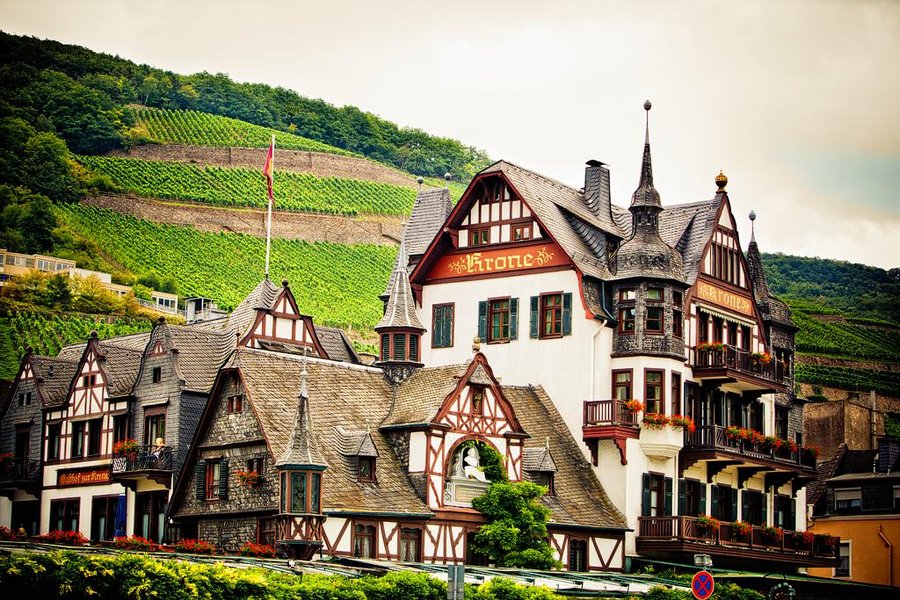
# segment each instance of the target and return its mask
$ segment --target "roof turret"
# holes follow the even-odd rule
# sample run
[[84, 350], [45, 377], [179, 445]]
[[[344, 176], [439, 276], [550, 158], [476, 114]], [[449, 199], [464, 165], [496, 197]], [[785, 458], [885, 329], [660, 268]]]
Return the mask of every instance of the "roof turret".
[[415, 304], [405, 265], [407, 264], [407, 256], [405, 236], [401, 236], [401, 241], [398, 260], [395, 267], [384, 315], [374, 329], [379, 332], [393, 328], [425, 331], [424, 327], [416, 315]]
[[309, 395], [307, 383], [308, 376], [306, 359], [304, 358], [302, 368], [296, 420], [289, 444], [282, 455], [276, 463], [276, 467], [283, 468], [307, 468], [311, 467], [326, 468], [327, 464], [318, 449], [314, 436], [309, 404]]

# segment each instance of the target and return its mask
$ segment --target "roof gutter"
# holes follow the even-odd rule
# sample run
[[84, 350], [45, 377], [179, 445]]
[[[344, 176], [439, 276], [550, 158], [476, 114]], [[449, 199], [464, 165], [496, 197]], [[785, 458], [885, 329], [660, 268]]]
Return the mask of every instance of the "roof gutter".
[[404, 518], [427, 519], [433, 518], [435, 514], [431, 513], [386, 512], [372, 511], [335, 510], [331, 511], [327, 510], [322, 513], [328, 516], [365, 517], [381, 517]]

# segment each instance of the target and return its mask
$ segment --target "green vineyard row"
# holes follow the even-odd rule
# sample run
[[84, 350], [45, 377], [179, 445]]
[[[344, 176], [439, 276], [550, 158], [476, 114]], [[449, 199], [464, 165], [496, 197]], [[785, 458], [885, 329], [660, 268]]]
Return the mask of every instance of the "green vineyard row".
[[[81, 156], [77, 160], [93, 170], [108, 176], [119, 186], [141, 196], [192, 201], [221, 206], [245, 206], [263, 208], [267, 205], [266, 183], [261, 171], [243, 168], [227, 168], [125, 158]], [[328, 177], [316, 177], [310, 174], [276, 171], [274, 189], [276, 206], [280, 209], [352, 216], [361, 213], [404, 215], [410, 212], [416, 196], [414, 189], [368, 181]]]
[[113, 318], [112, 322], [105, 316], [96, 317], [61, 314], [63, 315], [17, 310], [9, 310], [0, 316], [0, 329], [5, 337], [0, 343], [3, 347], [3, 356], [10, 359], [0, 365], [0, 378], [11, 378], [15, 376], [19, 365], [18, 361], [30, 345], [36, 354], [55, 356], [64, 345], [86, 341], [92, 330], [96, 330], [101, 338], [137, 333], [150, 330], [152, 326], [151, 321], [125, 317]]
[[[64, 226], [95, 242], [103, 253], [132, 272], [141, 273], [151, 270], [174, 279], [182, 296], [202, 296], [212, 298], [223, 309], [233, 309], [263, 277], [265, 248], [264, 240], [241, 234], [199, 232], [193, 228], [164, 225], [120, 214], [110, 210], [81, 205], [60, 205], [57, 214]], [[382, 315], [382, 305], [378, 297], [383, 292], [397, 252], [394, 247], [371, 245], [346, 245], [274, 239], [270, 272], [273, 280], [289, 279], [301, 311], [314, 317], [318, 323], [371, 329]]]
[[156, 143], [228, 147], [268, 147], [274, 133], [277, 147], [286, 149], [327, 153], [348, 156], [360, 156], [354, 153], [310, 139], [231, 118], [190, 110], [174, 110], [135, 106], [128, 107], [134, 116], [136, 126], [134, 132], [138, 135]]
[[800, 329], [796, 338], [798, 352], [900, 362], [900, 329], [871, 327], [849, 322], [829, 322], [821, 320], [808, 313], [794, 310], [792, 317], [795, 323]]
[[795, 374], [797, 382], [828, 386], [848, 390], [855, 390], [863, 392], [874, 390], [879, 393], [896, 397], [900, 395], [900, 372], [882, 370], [860, 369], [815, 365], [797, 363]]

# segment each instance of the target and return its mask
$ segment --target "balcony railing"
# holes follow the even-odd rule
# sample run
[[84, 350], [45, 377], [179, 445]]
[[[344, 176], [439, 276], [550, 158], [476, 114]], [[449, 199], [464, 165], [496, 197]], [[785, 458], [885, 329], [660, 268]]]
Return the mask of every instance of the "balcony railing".
[[17, 458], [5, 458], [0, 461], [0, 484], [31, 483], [35, 483], [39, 480], [40, 472], [40, 461]]
[[815, 468], [816, 464], [815, 456], [801, 449], [793, 451], [786, 445], [768, 448], [763, 444], [740, 439], [730, 439], [726, 434], [727, 427], [715, 425], [696, 426], [695, 432], [685, 432], [685, 449], [711, 449], [752, 458], [811, 468]]
[[638, 427], [637, 413], [627, 409], [625, 405], [626, 400], [611, 399], [613, 400], [603, 400], [585, 401], [583, 411], [583, 423], [585, 426], [608, 425]]
[[159, 448], [155, 446], [139, 446], [133, 451], [127, 452], [122, 455], [113, 457], [111, 465], [111, 471], [113, 475], [147, 471], [172, 471], [174, 467], [176, 454], [174, 447], [166, 446]]
[[769, 358], [768, 363], [754, 353], [731, 346], [725, 345], [720, 349], [699, 349], [695, 347], [691, 349], [691, 363], [694, 369], [729, 369], [769, 381], [783, 384], [786, 373], [785, 365], [773, 358]]
[[697, 517], [683, 516], [665, 516], [661, 517], [639, 517], [638, 541], [653, 541], [692, 542], [730, 549], [742, 549], [774, 553], [795, 557], [812, 557], [822, 559], [838, 559], [839, 539], [833, 536], [819, 535], [806, 539], [803, 533], [786, 530], [780, 530], [775, 534], [760, 526], [752, 526], [748, 532], [741, 534], [731, 523], [723, 522], [717, 527], [703, 527], [698, 521]]

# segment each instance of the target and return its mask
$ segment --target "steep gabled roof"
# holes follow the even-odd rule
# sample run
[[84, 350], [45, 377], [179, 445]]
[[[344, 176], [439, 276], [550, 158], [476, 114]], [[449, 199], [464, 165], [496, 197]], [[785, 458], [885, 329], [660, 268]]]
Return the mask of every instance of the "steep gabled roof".
[[254, 323], [257, 315], [257, 309], [271, 310], [281, 291], [281, 287], [276, 285], [266, 277], [251, 291], [222, 324], [224, 326], [243, 337]]
[[57, 358], [35, 355], [31, 355], [30, 360], [36, 383], [35, 388], [41, 401], [42, 407], [55, 406], [65, 402], [67, 395], [78, 365], [77, 361], [63, 360]]
[[[333, 427], [341, 427], [348, 430], [360, 430], [367, 423], [378, 424], [387, 412], [392, 396], [390, 385], [386, 382], [380, 369], [309, 358], [307, 364], [308, 375], [307, 384], [312, 431], [317, 440], [333, 440]], [[383, 436], [374, 434], [373, 439], [379, 457], [376, 467], [378, 486], [359, 484], [355, 473], [349, 472], [338, 447], [330, 443], [320, 443], [317, 448], [328, 467], [323, 473], [323, 508], [325, 512], [345, 510], [349, 511], [430, 513], [409, 482], [405, 470]], [[281, 457], [291, 442], [297, 415], [297, 395], [301, 387], [302, 357], [243, 348], [236, 351], [236, 361], [251, 404], [274, 456]]]
[[718, 196], [710, 200], [692, 203], [667, 205], [666, 210], [660, 214], [659, 227], [660, 237], [668, 244], [678, 250], [682, 257], [684, 282], [692, 285], [698, 275], [703, 252], [711, 237], [716, 224], [716, 218], [722, 201]]
[[360, 364], [361, 360], [355, 351], [352, 344], [342, 329], [333, 327], [314, 325], [315, 333], [330, 359], [337, 361]]
[[176, 360], [176, 368], [187, 389], [203, 393], [209, 393], [219, 368], [235, 348], [236, 336], [226, 331], [212, 331], [184, 325], [168, 325], [167, 328], [173, 347], [178, 350]]
[[379, 332], [385, 329], [392, 328], [415, 329], [421, 331], [425, 330], [416, 313], [416, 307], [405, 265], [407, 261], [406, 245], [405, 240], [401, 240], [400, 248], [398, 254], [398, 261], [391, 282], [391, 287], [388, 291], [388, 298], [383, 317], [376, 325], [374, 329]]
[[625, 517], [610, 500], [583, 454], [577, 442], [569, 433], [566, 425], [554, 404], [541, 387], [503, 386], [504, 394], [514, 409], [523, 428], [531, 437], [525, 441], [525, 452], [544, 449], [550, 437], [550, 451], [556, 471], [554, 478], [555, 495], [546, 495], [540, 500], [552, 511], [551, 524], [576, 525], [622, 530], [627, 528]]

